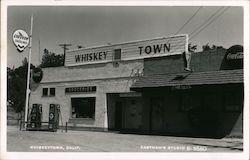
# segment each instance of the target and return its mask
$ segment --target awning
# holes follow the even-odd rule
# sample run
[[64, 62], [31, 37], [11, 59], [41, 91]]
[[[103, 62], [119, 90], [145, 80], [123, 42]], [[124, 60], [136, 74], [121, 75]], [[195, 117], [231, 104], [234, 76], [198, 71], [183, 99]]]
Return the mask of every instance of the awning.
[[145, 75], [139, 78], [131, 87], [132, 91], [134, 89], [144, 88], [163, 87], [179, 86], [184, 85], [203, 85], [224, 84], [230, 84], [243, 83], [243, 69], [239, 69], [235, 70], [221, 70], [215, 71], [199, 72], [181, 73], [163, 74]]

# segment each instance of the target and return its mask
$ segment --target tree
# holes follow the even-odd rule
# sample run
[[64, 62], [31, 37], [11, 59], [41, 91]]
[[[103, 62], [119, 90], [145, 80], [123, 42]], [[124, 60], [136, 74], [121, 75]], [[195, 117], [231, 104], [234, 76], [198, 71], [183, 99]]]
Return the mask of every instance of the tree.
[[42, 61], [40, 65], [41, 68], [52, 67], [56, 67], [65, 65], [64, 64], [64, 56], [65, 55], [57, 54], [50, 52], [45, 48], [44, 51], [43, 58], [42, 56]]
[[207, 44], [202, 46], [202, 50], [205, 51], [213, 50], [223, 48], [222, 46], [211, 45], [213, 46], [211, 48], [208, 42]]
[[[10, 107], [12, 107], [16, 112], [20, 112], [24, 110], [25, 103], [26, 91], [27, 76], [28, 62], [26, 58], [22, 61], [22, 65], [17, 68], [7, 68], [7, 99], [9, 103]], [[35, 66], [31, 64], [30, 68], [34, 70]]]

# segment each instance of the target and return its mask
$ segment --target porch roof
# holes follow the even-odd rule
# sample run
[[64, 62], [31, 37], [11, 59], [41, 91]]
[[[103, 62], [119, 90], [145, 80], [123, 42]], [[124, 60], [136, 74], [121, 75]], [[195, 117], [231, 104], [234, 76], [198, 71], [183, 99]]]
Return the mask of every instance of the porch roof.
[[203, 85], [224, 84], [230, 84], [243, 83], [243, 69], [238, 69], [234, 70], [219, 70], [215, 71], [199, 72], [181, 73], [163, 74], [145, 75], [139, 78], [131, 87], [132, 91], [133, 89], [146, 88], [163, 87], [167, 87], [183, 85]]

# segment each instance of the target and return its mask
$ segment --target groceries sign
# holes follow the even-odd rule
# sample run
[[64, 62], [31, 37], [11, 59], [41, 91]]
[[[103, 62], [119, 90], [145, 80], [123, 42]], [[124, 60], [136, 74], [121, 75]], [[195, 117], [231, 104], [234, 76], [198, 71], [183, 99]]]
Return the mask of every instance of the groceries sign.
[[13, 37], [13, 42], [17, 48], [18, 51], [21, 52], [28, 46], [29, 42], [29, 37], [27, 33], [23, 30], [19, 30], [21, 29], [17, 30], [13, 33], [12, 39]]
[[70, 66], [90, 64], [99, 63], [112, 62], [114, 58], [115, 50], [121, 49], [121, 60], [129, 60], [156, 57], [175, 55], [181, 54], [187, 50], [188, 44], [187, 39], [188, 39], [187, 35], [177, 35], [172, 37], [164, 38], [159, 38], [155, 39], [138, 41], [130, 42], [119, 44], [111, 45], [100, 47], [96, 47], [77, 50], [67, 52], [65, 58], [65, 66]]
[[84, 86], [80, 87], [73, 87], [65, 88], [65, 93], [73, 93], [88, 92], [96, 92], [96, 86]]

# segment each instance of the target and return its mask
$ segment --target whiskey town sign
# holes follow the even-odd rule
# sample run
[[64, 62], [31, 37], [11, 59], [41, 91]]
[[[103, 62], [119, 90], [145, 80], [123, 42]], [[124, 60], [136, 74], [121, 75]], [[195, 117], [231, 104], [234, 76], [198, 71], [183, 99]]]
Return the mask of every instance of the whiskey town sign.
[[[148, 54], [154, 54], [161, 53], [163, 49], [163, 53], [170, 52], [171, 47], [170, 44], [164, 43], [166, 44], [158, 44], [150, 46], [151, 45], [145, 46], [140, 46], [138, 47], [139, 53], [139, 55], [142, 55], [143, 53]], [[81, 62], [93, 61], [106, 60], [106, 59], [108, 52], [109, 51], [102, 51], [100, 52], [96, 52], [85, 54], [81, 54], [75, 55], [75, 61], [76, 63]]]
[[88, 64], [98, 63], [111, 62], [113, 59], [114, 54], [114, 50], [118, 48], [121, 49], [121, 60], [127, 60], [140, 59], [152, 57], [168, 56], [171, 55], [181, 54], [186, 51], [187, 45], [187, 35], [179, 35], [175, 36], [166, 38], [161, 38], [149, 40], [130, 42], [125, 43], [121, 44], [100, 47], [90, 48], [78, 50], [70, 51], [66, 53], [65, 62], [65, 66], [70, 66]]

